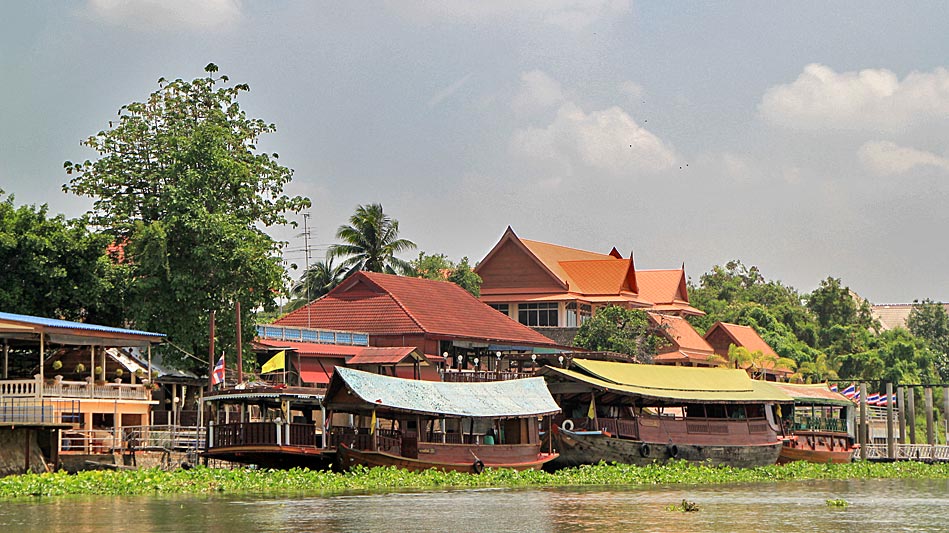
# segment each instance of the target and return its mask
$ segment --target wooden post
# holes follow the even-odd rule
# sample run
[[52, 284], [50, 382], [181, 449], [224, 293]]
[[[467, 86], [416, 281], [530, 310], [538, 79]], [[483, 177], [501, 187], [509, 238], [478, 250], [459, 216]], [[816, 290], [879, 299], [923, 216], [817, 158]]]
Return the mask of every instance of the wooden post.
[[933, 401], [932, 388], [928, 386], [924, 388], [924, 397], [926, 420], [927, 444], [932, 445], [936, 442], [935, 441], [933, 411]]
[[[41, 388], [44, 381], [44, 372], [45, 350], [45, 333], [41, 331], [40, 334], [40, 362], [39, 366], [40, 382]], [[42, 398], [42, 388], [38, 393], [39, 397]]]
[[905, 391], [902, 386], [897, 386], [897, 398], [899, 413], [898, 411], [899, 431], [899, 442], [902, 444], [906, 444], [906, 400]]
[[859, 432], [860, 454], [861, 460], [866, 460], [868, 456], [867, 441], [868, 441], [867, 420], [866, 387], [866, 383], [862, 382], [860, 384], [860, 400], [859, 407], [860, 417]]
[[209, 374], [208, 391], [211, 392], [213, 385], [213, 372], [216, 361], [215, 360], [215, 310], [210, 310], [209, 325]]
[[893, 393], [893, 384], [887, 381], [885, 390], [887, 399], [886, 408], [886, 414], [887, 424], [886, 428], [887, 458], [891, 460], [895, 458], [894, 427], [894, 422], [893, 417], [894, 413], [892, 397]]
[[236, 309], [236, 329], [237, 357], [237, 383], [243, 383], [242, 364], [242, 337], [241, 314], [240, 301], [235, 301]]
[[917, 444], [915, 421], [915, 387], [910, 387], [907, 389], [908, 397], [906, 419], [909, 431], [909, 438], [910, 444]]
[[945, 386], [943, 389], [943, 399], [944, 403], [943, 408], [943, 414], [945, 429], [945, 440], [948, 445], [949, 443], [949, 386]]
[[5, 341], [4, 348], [4, 360], [3, 379], [8, 379], [8, 360], [9, 350], [9, 346]]

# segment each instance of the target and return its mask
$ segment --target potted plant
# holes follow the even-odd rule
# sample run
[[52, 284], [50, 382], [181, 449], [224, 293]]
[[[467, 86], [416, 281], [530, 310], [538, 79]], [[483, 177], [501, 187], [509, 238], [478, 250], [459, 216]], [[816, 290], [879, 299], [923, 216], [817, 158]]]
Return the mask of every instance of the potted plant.
[[55, 370], [59, 370], [61, 369], [63, 365], [62, 361], [58, 360], [57, 360], [52, 363], [52, 368], [55, 372]]
[[84, 373], [85, 371], [85, 367], [83, 363], [78, 363], [75, 368], [75, 373], [80, 374]]

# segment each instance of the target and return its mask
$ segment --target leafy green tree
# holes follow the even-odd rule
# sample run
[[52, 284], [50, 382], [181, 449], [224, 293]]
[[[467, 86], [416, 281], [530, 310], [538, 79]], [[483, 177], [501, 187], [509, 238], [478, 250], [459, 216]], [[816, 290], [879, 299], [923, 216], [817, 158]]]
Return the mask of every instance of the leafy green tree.
[[456, 265], [445, 254], [428, 254], [420, 252], [418, 258], [411, 261], [406, 275], [436, 280], [450, 281], [458, 285], [476, 297], [480, 295], [481, 277], [474, 272], [467, 257], [463, 257]]
[[417, 247], [412, 241], [398, 238], [399, 222], [384, 213], [381, 204], [359, 205], [349, 220], [349, 225], [339, 226], [336, 237], [345, 243], [333, 245], [329, 248], [329, 257], [346, 257], [342, 264], [348, 270], [347, 276], [359, 270], [394, 274], [409, 272], [412, 266], [407, 262], [394, 255]]
[[304, 304], [325, 295], [339, 284], [344, 278], [345, 271], [343, 265], [335, 265], [332, 256], [310, 266], [296, 283], [291, 287], [291, 297], [303, 300]]
[[801, 363], [796, 374], [791, 377], [800, 379], [807, 383], [818, 383], [830, 380], [837, 380], [839, 376], [833, 363], [827, 355], [822, 353], [817, 356], [814, 361], [806, 361]]
[[949, 314], [942, 303], [938, 303], [925, 298], [922, 302], [915, 301], [907, 321], [907, 327], [912, 334], [927, 341], [936, 358], [936, 368], [943, 381], [949, 380]]
[[[275, 295], [283, 290], [285, 276], [279, 254], [281, 246], [260, 228], [286, 224], [286, 212], [298, 212], [311, 204], [307, 198], [286, 196], [282, 191], [292, 178], [292, 171], [277, 162], [278, 155], [257, 151], [259, 138], [275, 131], [275, 125], [247, 116], [238, 103], [239, 94], [250, 89], [246, 84], [229, 84], [227, 76], [216, 76], [217, 67], [209, 63], [206, 76], [189, 81], [159, 79], [159, 88], [144, 101], [122, 106], [117, 122], [83, 142], [99, 154], [98, 160], [79, 163], [65, 162], [67, 173], [73, 176], [63, 190], [95, 198], [89, 219], [112, 238], [127, 241], [125, 249], [132, 280], [126, 301], [135, 327], [163, 332], [181, 350], [203, 357], [207, 354], [209, 310], [218, 312], [219, 350], [235, 350], [234, 308], [239, 301], [242, 310], [243, 338], [249, 342], [254, 333], [251, 314], [255, 308], [273, 309]], [[201, 371], [206, 369], [175, 349], [164, 353], [171, 363]]]
[[[107, 251], [110, 241], [109, 236], [92, 234], [80, 220], [68, 220], [61, 215], [50, 217], [47, 206], [16, 206], [12, 195], [0, 201], [0, 308], [8, 312], [71, 320], [80, 320], [108, 325], [123, 326], [122, 293], [116, 290], [125, 284], [126, 272], [123, 266], [110, 260]], [[0, 189], [0, 199], [6, 194]]]
[[873, 321], [868, 302], [860, 300], [850, 291], [849, 287], [843, 286], [839, 278], [828, 277], [821, 282], [820, 286], [807, 296], [807, 307], [815, 316], [819, 325], [823, 328], [829, 328], [835, 325], [857, 325], [868, 329], [873, 325]]
[[609, 351], [631, 355], [641, 362], [650, 362], [663, 340], [653, 326], [644, 312], [616, 306], [608, 306], [598, 310], [594, 316], [582, 324], [574, 339], [574, 344], [578, 347], [596, 351]]
[[888, 330], [875, 337], [866, 351], [838, 357], [840, 364], [839, 374], [842, 379], [882, 380], [896, 383], [932, 383], [936, 381], [935, 354], [930, 350], [926, 341], [912, 335], [908, 330], [899, 328], [892, 330]]

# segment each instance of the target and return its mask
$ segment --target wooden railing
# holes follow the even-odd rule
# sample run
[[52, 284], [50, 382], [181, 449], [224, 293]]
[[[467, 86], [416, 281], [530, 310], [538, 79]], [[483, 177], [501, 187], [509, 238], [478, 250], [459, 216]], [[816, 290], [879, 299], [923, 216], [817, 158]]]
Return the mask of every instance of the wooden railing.
[[505, 371], [454, 371], [446, 370], [441, 372], [442, 381], [447, 382], [488, 382], [527, 378], [533, 377], [534, 373], [523, 371], [519, 372]]
[[280, 445], [317, 447], [321, 444], [317, 437], [314, 425], [267, 421], [265, 422], [242, 422], [210, 425], [207, 446], [211, 448], [220, 448], [240, 446], [269, 446]]

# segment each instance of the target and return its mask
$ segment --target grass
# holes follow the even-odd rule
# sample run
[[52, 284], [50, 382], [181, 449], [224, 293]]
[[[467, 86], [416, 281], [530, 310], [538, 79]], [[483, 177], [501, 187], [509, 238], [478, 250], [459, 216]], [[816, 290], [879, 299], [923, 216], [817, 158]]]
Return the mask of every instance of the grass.
[[830, 464], [795, 463], [748, 469], [703, 466], [680, 461], [667, 464], [642, 467], [616, 464], [603, 464], [565, 469], [557, 472], [500, 470], [487, 469], [480, 475], [432, 470], [416, 473], [391, 468], [357, 469], [347, 473], [338, 473], [297, 469], [282, 471], [241, 469], [232, 470], [201, 468], [169, 472], [153, 469], [130, 471], [92, 471], [75, 474], [58, 473], [30, 474], [0, 478], [0, 499], [77, 495], [218, 494], [298, 494], [323, 495], [356, 492], [485, 487], [608, 486], [632, 486], [689, 484], [693, 485], [814, 480], [887, 479], [949, 479], [949, 464], [927, 464], [911, 462]]

